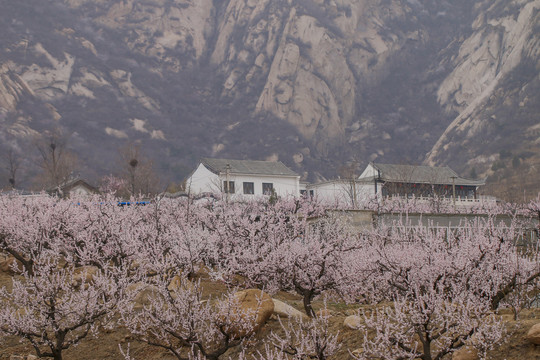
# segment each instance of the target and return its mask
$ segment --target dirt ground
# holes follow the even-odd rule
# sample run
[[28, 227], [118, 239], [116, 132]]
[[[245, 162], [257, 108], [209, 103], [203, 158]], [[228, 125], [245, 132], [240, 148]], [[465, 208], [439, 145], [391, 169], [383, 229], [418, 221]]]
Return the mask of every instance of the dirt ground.
[[[83, 340], [79, 345], [64, 352], [64, 359], [70, 360], [123, 359], [118, 346], [127, 348], [129, 342], [131, 356], [138, 360], [159, 359], [175, 359], [164, 350], [139, 343], [132, 339], [125, 329], [118, 328], [111, 331], [103, 331], [96, 337], [89, 337]], [[526, 360], [540, 360], [540, 346], [535, 346], [527, 342], [524, 337], [529, 328], [533, 325], [540, 322], [540, 309], [530, 309], [521, 311], [519, 321], [514, 321], [512, 314], [508, 311], [503, 311], [500, 315], [505, 319], [510, 335], [503, 343], [497, 345], [495, 350], [489, 353], [489, 359], [498, 360], [509, 360], [513, 359]], [[331, 313], [330, 323], [332, 332], [340, 334], [341, 351], [331, 359], [353, 359], [348, 353], [360, 347], [361, 336], [358, 331], [344, 327], [343, 322], [346, 317], [355, 313], [358, 306], [347, 306], [341, 303], [328, 303], [327, 306]], [[21, 341], [13, 337], [3, 338], [0, 344], [0, 360], [8, 360], [13, 355], [23, 355], [34, 354], [33, 348], [25, 341]], [[257, 335], [257, 339], [263, 339], [272, 331], [279, 332], [280, 326], [277, 317], [273, 316]], [[226, 290], [223, 284], [202, 280], [205, 295], [218, 295]], [[274, 297], [287, 303], [302, 311], [302, 303], [300, 297], [285, 293], [278, 293]], [[12, 278], [8, 275], [0, 272], [0, 286], [9, 286]], [[231, 349], [222, 359], [236, 359], [241, 348]], [[262, 340], [245, 349], [248, 354], [261, 348]], [[324, 305], [320, 302], [315, 302], [315, 310], [319, 309]]]

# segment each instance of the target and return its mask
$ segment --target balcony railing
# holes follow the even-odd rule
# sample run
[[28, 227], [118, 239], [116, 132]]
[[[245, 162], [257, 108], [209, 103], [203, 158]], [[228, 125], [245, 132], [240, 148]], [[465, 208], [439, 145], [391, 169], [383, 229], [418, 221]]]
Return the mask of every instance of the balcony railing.
[[[448, 203], [454, 203], [454, 197], [444, 197], [422, 196], [414, 196], [408, 195], [394, 194], [389, 196], [385, 196], [382, 200], [395, 201], [408, 201], [427, 202], [431, 203], [435, 202]], [[471, 197], [466, 197], [456, 196], [455, 201], [456, 205], [473, 204], [493, 204], [497, 202], [496, 198], [492, 197], [487, 197], [481, 196], [477, 198]]]

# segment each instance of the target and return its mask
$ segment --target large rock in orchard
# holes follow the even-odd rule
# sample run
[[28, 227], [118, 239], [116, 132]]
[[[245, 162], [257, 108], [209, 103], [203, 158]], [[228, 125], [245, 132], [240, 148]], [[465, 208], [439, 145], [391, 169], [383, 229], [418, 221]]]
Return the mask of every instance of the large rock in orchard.
[[540, 323], [537, 323], [530, 328], [526, 335], [526, 339], [531, 343], [536, 345], [540, 345]]
[[[236, 302], [232, 308], [229, 315], [229, 321], [231, 321], [232, 325], [228, 330], [229, 334], [236, 338], [246, 337], [259, 330], [274, 312], [274, 303], [271, 297], [266, 293], [257, 289], [249, 289], [247, 290], [239, 291], [233, 295], [233, 300]], [[249, 326], [243, 326], [247, 321]]]
[[276, 299], [272, 299], [274, 304], [274, 314], [281, 317], [287, 317], [300, 318], [307, 319], [308, 317], [306, 314], [285, 303], [281, 301]]
[[344, 326], [345, 326], [352, 329], [358, 329], [362, 321], [361, 317], [356, 315], [350, 315], [344, 319]]
[[25, 355], [11, 355], [9, 359], [10, 360], [37, 360], [38, 358], [34, 355], [28, 354], [30, 355], [23, 356]]
[[466, 346], [454, 352], [452, 356], [452, 360], [478, 360], [479, 358], [477, 349], [472, 346]]

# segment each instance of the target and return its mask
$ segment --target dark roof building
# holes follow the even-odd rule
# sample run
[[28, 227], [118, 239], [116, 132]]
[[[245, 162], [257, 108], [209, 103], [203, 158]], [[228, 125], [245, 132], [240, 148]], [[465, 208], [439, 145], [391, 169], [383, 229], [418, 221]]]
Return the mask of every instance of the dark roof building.
[[461, 177], [454, 171], [448, 167], [437, 167], [417, 165], [382, 164], [370, 162], [358, 179], [362, 181], [373, 181], [375, 193], [381, 192], [383, 196], [410, 196], [429, 197], [434, 195], [448, 197], [473, 198], [477, 198], [477, 191], [479, 186], [485, 185], [485, 179], [479, 180], [468, 179]]
[[[449, 184], [473, 186], [478, 186], [485, 185], [485, 179], [481, 180], [473, 180], [460, 177], [455, 171], [448, 167], [437, 167], [417, 165], [383, 164], [369, 163], [368, 167], [360, 177], [360, 179], [369, 178], [375, 178], [382, 181], [387, 182], [418, 183], [416, 184]], [[370, 171], [369, 166], [373, 168], [374, 172]], [[368, 171], [368, 176], [363, 175]]]

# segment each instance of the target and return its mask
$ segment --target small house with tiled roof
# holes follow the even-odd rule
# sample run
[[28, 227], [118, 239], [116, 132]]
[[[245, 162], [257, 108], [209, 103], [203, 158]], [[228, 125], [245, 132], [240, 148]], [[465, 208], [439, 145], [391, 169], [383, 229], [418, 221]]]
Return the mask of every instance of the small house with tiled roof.
[[52, 188], [46, 191], [51, 195], [66, 198], [76, 196], [87, 196], [100, 193], [98, 189], [88, 183], [84, 180], [79, 177], [69, 179], [62, 184], [56, 187]]
[[222, 193], [235, 199], [250, 198], [274, 194], [280, 196], [300, 196], [300, 176], [281, 162], [266, 161], [202, 158], [195, 171], [186, 179], [186, 193], [194, 195], [205, 193]]

